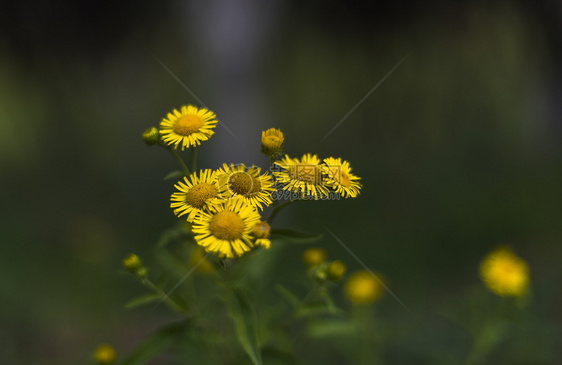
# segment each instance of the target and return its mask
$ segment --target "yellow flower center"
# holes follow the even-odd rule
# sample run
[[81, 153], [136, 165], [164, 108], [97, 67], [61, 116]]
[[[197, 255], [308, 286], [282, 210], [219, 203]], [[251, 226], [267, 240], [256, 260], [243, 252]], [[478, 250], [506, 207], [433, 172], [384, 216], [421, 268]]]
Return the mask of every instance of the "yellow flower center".
[[311, 164], [307, 163], [299, 163], [289, 167], [289, 176], [293, 179], [313, 184], [320, 184], [321, 180], [321, 174], [318, 165]]
[[187, 192], [185, 200], [187, 204], [199, 209], [202, 209], [206, 201], [209, 199], [217, 196], [218, 192], [216, 188], [213, 184], [207, 183], [200, 183], [195, 185]]
[[231, 174], [228, 180], [228, 185], [231, 190], [235, 193], [243, 196], [258, 192], [261, 190], [261, 185], [260, 181], [248, 173], [240, 171]]
[[221, 211], [214, 215], [210, 222], [209, 228], [212, 234], [219, 239], [229, 241], [242, 238], [245, 227], [244, 221], [237, 213], [229, 211]]
[[202, 127], [204, 123], [202, 119], [198, 115], [188, 114], [190, 115], [185, 115], [179, 118], [174, 124], [173, 129], [176, 134], [186, 136], [198, 131]]
[[272, 149], [279, 148], [283, 141], [278, 137], [276, 136], [268, 136], [262, 139], [262, 144], [266, 147]]

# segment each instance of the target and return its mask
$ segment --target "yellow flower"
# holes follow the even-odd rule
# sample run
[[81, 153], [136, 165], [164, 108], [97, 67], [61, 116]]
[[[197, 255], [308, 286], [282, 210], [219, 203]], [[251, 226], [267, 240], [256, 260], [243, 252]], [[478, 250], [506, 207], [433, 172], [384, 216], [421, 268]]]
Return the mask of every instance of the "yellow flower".
[[360, 190], [362, 186], [360, 182], [359, 183], [360, 178], [351, 173], [351, 168], [348, 162], [344, 160], [343, 163], [341, 158], [336, 159], [331, 157], [323, 160], [327, 167], [327, 173], [324, 181], [326, 185], [330, 187], [345, 198], [351, 197], [354, 198], [360, 194]]
[[284, 135], [279, 129], [271, 128], [266, 131], [262, 131], [261, 148], [261, 152], [267, 156], [274, 157], [282, 153], [282, 146], [284, 139]]
[[310, 248], [306, 250], [305, 250], [303, 254], [303, 260], [306, 265], [310, 267], [314, 267], [319, 265], [325, 262], [326, 260], [326, 253], [323, 249], [319, 248]]
[[526, 292], [529, 280], [529, 270], [526, 262], [514, 254], [507, 246], [503, 246], [488, 254], [482, 261], [480, 267], [480, 274], [482, 279], [488, 288], [495, 293], [501, 296], [520, 296]]
[[199, 108], [189, 105], [181, 107], [181, 111], [174, 109], [172, 113], [168, 113], [166, 118], [163, 118], [160, 124], [160, 134], [164, 142], [177, 148], [180, 143], [183, 151], [185, 147], [196, 146], [200, 145], [201, 141], [207, 141], [214, 133], [213, 129], [218, 122], [214, 113], [205, 108]]
[[116, 353], [114, 349], [111, 345], [105, 344], [101, 344], [103, 345], [98, 346], [95, 351], [94, 353], [94, 357], [97, 363], [101, 365], [108, 365], [113, 364], [116, 358]]
[[338, 260], [335, 260], [328, 265], [327, 270], [327, 278], [332, 281], [336, 281], [342, 278], [344, 275], [346, 271], [346, 265], [342, 262]]
[[283, 190], [287, 190], [291, 192], [301, 194], [300, 198], [305, 198], [310, 197], [316, 200], [328, 194], [328, 190], [323, 183], [323, 174], [325, 171], [325, 166], [320, 164], [320, 160], [316, 155], [306, 154], [300, 160], [297, 158], [292, 159], [287, 155], [280, 161], [274, 163], [279, 167], [279, 171], [274, 171], [273, 173], [279, 183], [283, 184]]
[[222, 168], [217, 171], [217, 179], [219, 188], [219, 192], [222, 197], [227, 199], [235, 196], [239, 196], [243, 197], [246, 203], [260, 210], [263, 209], [262, 205], [268, 206], [272, 203], [271, 194], [275, 189], [270, 175], [266, 172], [260, 176], [261, 168], [253, 166], [248, 168], [243, 164], [236, 165], [232, 164], [229, 166], [225, 163]]
[[257, 223], [254, 227], [252, 231], [252, 235], [256, 238], [255, 245], [258, 246], [262, 246], [269, 250], [271, 242], [268, 238], [270, 234], [271, 227], [266, 221], [262, 221]]
[[199, 171], [199, 176], [195, 173], [191, 174], [189, 179], [184, 176], [184, 183], [179, 182], [174, 186], [179, 192], [172, 193], [170, 207], [174, 209], [174, 213], [177, 217], [187, 214], [186, 220], [191, 223], [200, 212], [207, 210], [219, 204], [224, 200], [220, 197], [216, 181], [217, 172], [209, 169]]
[[384, 291], [381, 285], [370, 272], [363, 270], [354, 273], [350, 276], [345, 285], [344, 290], [347, 297], [353, 304], [365, 305], [371, 303], [380, 297]]
[[222, 257], [232, 258], [236, 256], [240, 256], [251, 249], [254, 246], [251, 234], [255, 224], [259, 222], [260, 216], [254, 208], [244, 202], [244, 198], [238, 197], [229, 200], [217, 206], [213, 206], [210, 213], [202, 212], [195, 220], [192, 228], [197, 244], [205, 248], [206, 251], [214, 253]]

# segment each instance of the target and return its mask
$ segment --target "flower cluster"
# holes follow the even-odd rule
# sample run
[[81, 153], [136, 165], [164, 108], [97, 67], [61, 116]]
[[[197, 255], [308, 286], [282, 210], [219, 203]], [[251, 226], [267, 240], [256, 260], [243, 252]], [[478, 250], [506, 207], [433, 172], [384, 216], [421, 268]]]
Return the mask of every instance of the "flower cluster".
[[[171, 207], [176, 216], [185, 218], [191, 225], [195, 240], [206, 251], [217, 255], [222, 258], [238, 257], [258, 246], [270, 247], [270, 222], [282, 205], [277, 204], [281, 193], [289, 193], [292, 197], [291, 201], [298, 199], [325, 199], [331, 193], [347, 198], [359, 196], [361, 187], [360, 178], [351, 173], [351, 168], [348, 162], [341, 159], [332, 157], [322, 160], [315, 155], [306, 154], [300, 159], [287, 156], [277, 161], [277, 157], [281, 155], [285, 135], [278, 129], [272, 128], [262, 132], [261, 152], [270, 159], [271, 174], [259, 167], [225, 163], [218, 169], [203, 169], [195, 171], [195, 147], [211, 137], [218, 122], [215, 113], [205, 108], [199, 108], [189, 105], [174, 110], [161, 120], [159, 131], [154, 127], [146, 130], [143, 136], [148, 145], [158, 144], [169, 149], [174, 154], [178, 147], [191, 149], [193, 163], [190, 172], [183, 163], [184, 177], [174, 185], [176, 190], [171, 196]], [[270, 218], [263, 219], [261, 214], [268, 206], [272, 206]]]

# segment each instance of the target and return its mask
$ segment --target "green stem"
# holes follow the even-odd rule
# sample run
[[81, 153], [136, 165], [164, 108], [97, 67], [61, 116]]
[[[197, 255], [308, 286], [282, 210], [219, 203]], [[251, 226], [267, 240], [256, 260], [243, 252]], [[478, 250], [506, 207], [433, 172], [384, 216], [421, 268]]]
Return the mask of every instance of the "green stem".
[[274, 207], [270, 215], [267, 220], [267, 223], [268, 221], [270, 225], [272, 221], [281, 209], [293, 202], [294, 201], [286, 201], [286, 202]]
[[153, 283], [150, 279], [146, 278], [145, 277], [142, 281], [148, 288], [154, 291], [158, 294], [162, 296], [167, 303], [175, 310], [181, 313], [186, 313], [186, 311], [159, 287]]
[[182, 170], [186, 176], [189, 176], [190, 175], [190, 171], [187, 167], [183, 160], [176, 152], [176, 151], [169, 146], [161, 144], [158, 144], [161, 146], [165, 148], [172, 154], [179, 164], [181, 166]]
[[191, 152], [191, 171], [195, 172], [196, 171], [197, 159], [196, 149], [195, 146], [193, 146], [190, 148]]

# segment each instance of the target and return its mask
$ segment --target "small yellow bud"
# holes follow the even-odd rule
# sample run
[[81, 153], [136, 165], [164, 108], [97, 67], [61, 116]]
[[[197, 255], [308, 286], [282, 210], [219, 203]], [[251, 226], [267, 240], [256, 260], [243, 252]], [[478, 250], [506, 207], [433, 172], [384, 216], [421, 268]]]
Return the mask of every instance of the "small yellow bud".
[[327, 278], [327, 274], [325, 268], [326, 267], [320, 267], [314, 270], [313, 269], [313, 274], [314, 278], [320, 281], [325, 281]]
[[346, 271], [346, 265], [342, 262], [338, 260], [335, 260], [328, 265], [327, 272], [327, 278], [332, 281], [336, 281], [342, 278], [344, 275]]
[[271, 227], [270, 226], [266, 221], [261, 221], [254, 226], [252, 232], [253, 236], [259, 239], [269, 237]]
[[116, 353], [114, 349], [111, 345], [105, 344], [101, 344], [101, 345], [97, 347], [94, 353], [94, 357], [96, 361], [99, 365], [109, 365], [113, 364], [116, 358]]
[[135, 276], [141, 279], [145, 278], [148, 274], [148, 269], [145, 267], [140, 267], [134, 272]]
[[349, 300], [354, 304], [365, 305], [373, 302], [383, 294], [383, 288], [379, 282], [371, 273], [365, 270], [361, 270], [352, 274], [347, 281], [344, 288], [345, 293]]
[[155, 127], [150, 127], [144, 131], [142, 136], [143, 136], [144, 141], [149, 145], [153, 145], [158, 143], [160, 139], [160, 135], [159, 130]]
[[303, 260], [306, 265], [310, 267], [314, 267], [319, 265], [326, 261], [326, 253], [323, 249], [319, 248], [311, 248], [306, 250], [305, 250], [303, 254]]
[[128, 270], [134, 273], [135, 272], [141, 268], [142, 268], [142, 262], [139, 257], [135, 254], [129, 254], [123, 261], [123, 266]]
[[279, 156], [282, 152], [282, 146], [284, 139], [283, 133], [279, 129], [271, 128], [266, 131], [262, 131], [261, 147], [261, 151], [264, 155], [272, 157]]

